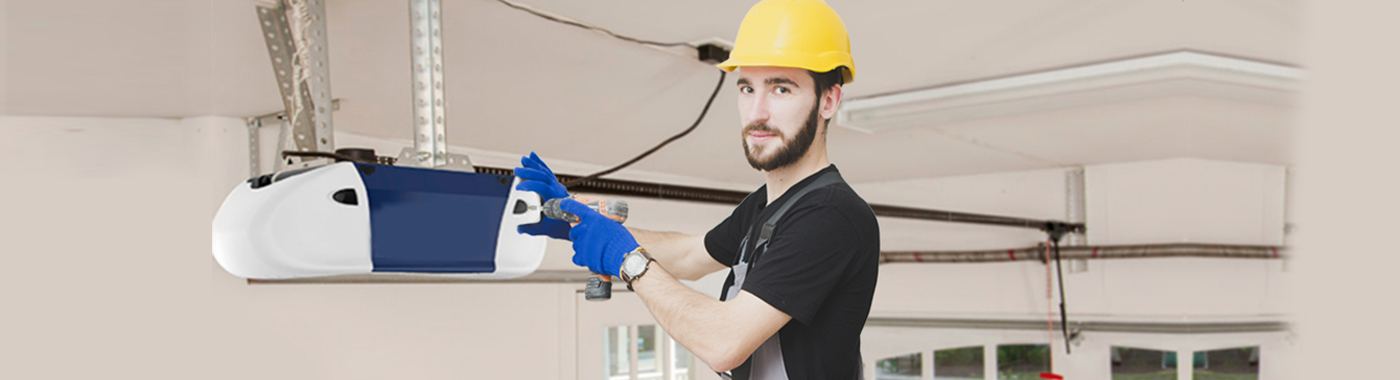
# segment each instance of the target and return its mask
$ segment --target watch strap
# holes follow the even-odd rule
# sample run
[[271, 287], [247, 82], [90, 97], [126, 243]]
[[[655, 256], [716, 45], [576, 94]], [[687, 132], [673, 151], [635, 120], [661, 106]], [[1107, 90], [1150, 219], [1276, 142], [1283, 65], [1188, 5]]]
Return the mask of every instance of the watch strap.
[[626, 283], [629, 291], [633, 290], [632, 283], [637, 279], [643, 276], [650, 268], [650, 264], [656, 261], [644, 248], [639, 247], [626, 255], [639, 254], [647, 260], [641, 272], [635, 276], [631, 276], [624, 270], [619, 271], [620, 276]]

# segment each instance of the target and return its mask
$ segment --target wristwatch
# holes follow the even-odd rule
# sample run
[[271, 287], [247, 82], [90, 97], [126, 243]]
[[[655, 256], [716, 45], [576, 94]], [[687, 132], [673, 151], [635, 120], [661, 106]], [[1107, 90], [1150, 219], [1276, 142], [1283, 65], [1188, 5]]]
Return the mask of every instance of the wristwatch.
[[620, 277], [626, 282], [629, 291], [633, 290], [632, 283], [643, 275], [649, 269], [650, 263], [656, 261], [643, 247], [639, 247], [624, 256], [624, 260], [620, 272]]

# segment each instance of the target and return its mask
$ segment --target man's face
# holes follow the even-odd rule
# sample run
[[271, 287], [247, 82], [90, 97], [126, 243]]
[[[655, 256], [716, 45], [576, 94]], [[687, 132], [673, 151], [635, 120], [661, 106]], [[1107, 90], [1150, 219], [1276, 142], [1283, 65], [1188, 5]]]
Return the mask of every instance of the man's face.
[[811, 75], [804, 69], [777, 67], [747, 67], [739, 67], [740, 74], [737, 83], [739, 91], [738, 101], [740, 117], [743, 124], [742, 139], [747, 160], [753, 168], [763, 171], [770, 171], [787, 166], [801, 159], [808, 151], [815, 139], [820, 118], [818, 114], [819, 104]]

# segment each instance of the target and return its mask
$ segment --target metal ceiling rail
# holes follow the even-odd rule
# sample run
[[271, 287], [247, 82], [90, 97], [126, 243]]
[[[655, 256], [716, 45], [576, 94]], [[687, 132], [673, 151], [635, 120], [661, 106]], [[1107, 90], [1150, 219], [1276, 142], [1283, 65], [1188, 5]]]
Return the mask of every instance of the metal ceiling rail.
[[[616, 195], [721, 204], [737, 205], [747, 196], [748, 192], [647, 182], [607, 179], [595, 179], [580, 183], [569, 190], [579, 192], [610, 195]], [[1060, 221], [1032, 219], [909, 207], [882, 205], [870, 205], [876, 216], [937, 221], [943, 222], [977, 224], [1045, 230], [1047, 226], [1057, 224], [1063, 225], [1070, 230], [1082, 231], [1085, 225], [1081, 223], [1065, 223]], [[512, 175], [512, 169], [477, 166], [475, 172], [504, 175]], [[580, 177], [571, 175], [557, 175], [561, 182], [567, 182]]]
[[[1285, 249], [1281, 247], [1207, 244], [1153, 244], [1147, 245], [1094, 246], [1061, 247], [1061, 254], [1063, 259], [1113, 259], [1197, 257], [1204, 258], [1259, 259], [1281, 259]], [[247, 280], [251, 284], [305, 284], [400, 283], [571, 283], [584, 284], [591, 274], [582, 270], [542, 270], [520, 278], [508, 280], [484, 280], [446, 275], [433, 275], [378, 273], [277, 280]], [[976, 263], [1022, 261], [1045, 262], [1045, 248], [1037, 247], [1014, 249], [961, 251], [889, 251], [880, 253], [880, 264], [913, 263]]]
[[488, 283], [492, 284], [515, 283], [556, 284], [584, 284], [592, 274], [585, 270], [539, 270], [529, 275], [514, 279], [478, 279], [467, 277], [454, 277], [449, 274], [437, 274], [433, 275], [417, 274], [383, 273], [360, 274], [288, 279], [248, 279], [246, 283], [253, 284], [382, 284], [386, 283], [399, 284], [435, 284], [448, 283], [479, 284]]
[[[1285, 321], [1210, 322], [1123, 322], [1077, 321], [1070, 323], [1070, 329], [1079, 332], [1153, 333], [1158, 334], [1204, 334], [1278, 332], [1288, 331], [1290, 325]], [[906, 327], [952, 329], [1028, 330], [1043, 331], [1047, 329], [1047, 320], [1010, 320], [964, 319], [891, 317], [869, 317], [866, 323], [866, 327]], [[1060, 329], [1060, 323], [1054, 321], [1054, 329]]]
[[[1120, 259], [1143, 258], [1180, 258], [1185, 257], [1208, 258], [1261, 259], [1281, 259], [1284, 248], [1272, 246], [1233, 245], [1182, 243], [1171, 243], [1167, 244], [1096, 246], [1060, 246], [1062, 259]], [[1015, 249], [954, 251], [886, 251], [880, 253], [881, 264], [894, 263], [954, 263], [1032, 261], [1045, 262], [1046, 249], [1042, 246]]]

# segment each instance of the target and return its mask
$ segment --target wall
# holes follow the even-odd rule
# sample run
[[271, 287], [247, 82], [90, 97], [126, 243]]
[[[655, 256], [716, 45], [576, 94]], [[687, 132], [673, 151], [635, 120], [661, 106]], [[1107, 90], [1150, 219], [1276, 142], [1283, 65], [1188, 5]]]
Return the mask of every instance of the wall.
[[[1085, 167], [1090, 245], [1189, 242], [1266, 245], [1282, 245], [1284, 220], [1284, 167], [1191, 159], [1180, 159]], [[1184, 258], [1159, 259], [1089, 260], [1080, 270], [1066, 266], [1064, 277], [1069, 321], [1158, 322], [1227, 322], [1287, 320], [1292, 306], [1286, 290], [1293, 277], [1285, 260], [1266, 260]], [[965, 264], [889, 264], [882, 266], [871, 316], [882, 317], [991, 320], [1045, 320], [1061, 300], [1056, 292], [1047, 300], [1047, 267], [1035, 262]], [[861, 194], [927, 207], [1051, 219], [1065, 219], [1065, 176], [1061, 169], [858, 185]], [[1260, 378], [1274, 379], [1286, 376], [1285, 366], [1294, 344], [1289, 332], [1228, 334], [1138, 334], [1086, 332], [1072, 355], [1065, 355], [1059, 333], [1054, 334], [1056, 372], [1074, 379], [1109, 379], [1108, 351], [1113, 345], [1185, 351], [1259, 345], [1266, 358], [1261, 361]], [[868, 374], [874, 375], [874, 363], [883, 358], [915, 352], [964, 346], [1047, 342], [1046, 331], [970, 330], [869, 326], [862, 338]], [[988, 249], [1032, 246], [1046, 237], [1037, 231], [960, 225], [950, 230], [942, 223], [881, 220], [883, 239], [892, 237], [885, 227], [894, 225], [898, 249], [933, 250]]]
[[1089, 244], [1104, 245], [1179, 242], [1260, 245], [1282, 245], [1284, 235], [1284, 209], [1286, 168], [1280, 166], [1183, 158], [1168, 160], [1088, 166], [1085, 173], [1088, 221], [1095, 227], [1088, 232]]
[[[1272, 245], [1282, 244], [1284, 205], [1284, 168], [1275, 166], [1189, 159], [1090, 166], [1085, 169], [1088, 242], [1097, 245], [1189, 242]], [[1194, 318], [1225, 316], [1277, 316], [1284, 313], [1288, 304], [1280, 289], [1289, 276], [1283, 260], [1185, 259], [1091, 260], [1074, 270], [1066, 267], [1065, 278], [1070, 314], [1077, 317]], [[968, 264], [890, 264], [883, 266], [873, 310], [878, 315], [935, 315], [1042, 316], [1046, 309], [1046, 267], [1034, 262]], [[897, 204], [1048, 219], [1065, 219], [1065, 176], [1063, 170], [1044, 170], [857, 185], [857, 189], [869, 199], [895, 200]], [[881, 219], [882, 235], [886, 242], [884, 249], [943, 250], [1017, 248], [1044, 242], [1045, 234], [1032, 230]]]
[[80, 378], [130, 376], [140, 374], [171, 378], [177, 374], [192, 375], [208, 362], [200, 350], [211, 348], [204, 340], [218, 331], [204, 327], [208, 282], [207, 225], [195, 221], [208, 220], [208, 211], [199, 182], [192, 180], [198, 166], [190, 152], [190, 134], [183, 133], [179, 121], [155, 119], [89, 119], [0, 117], [0, 159], [4, 160], [0, 230], [0, 249], [5, 259], [0, 287], [5, 303], [0, 332], [8, 352], [0, 365], [0, 378]]

